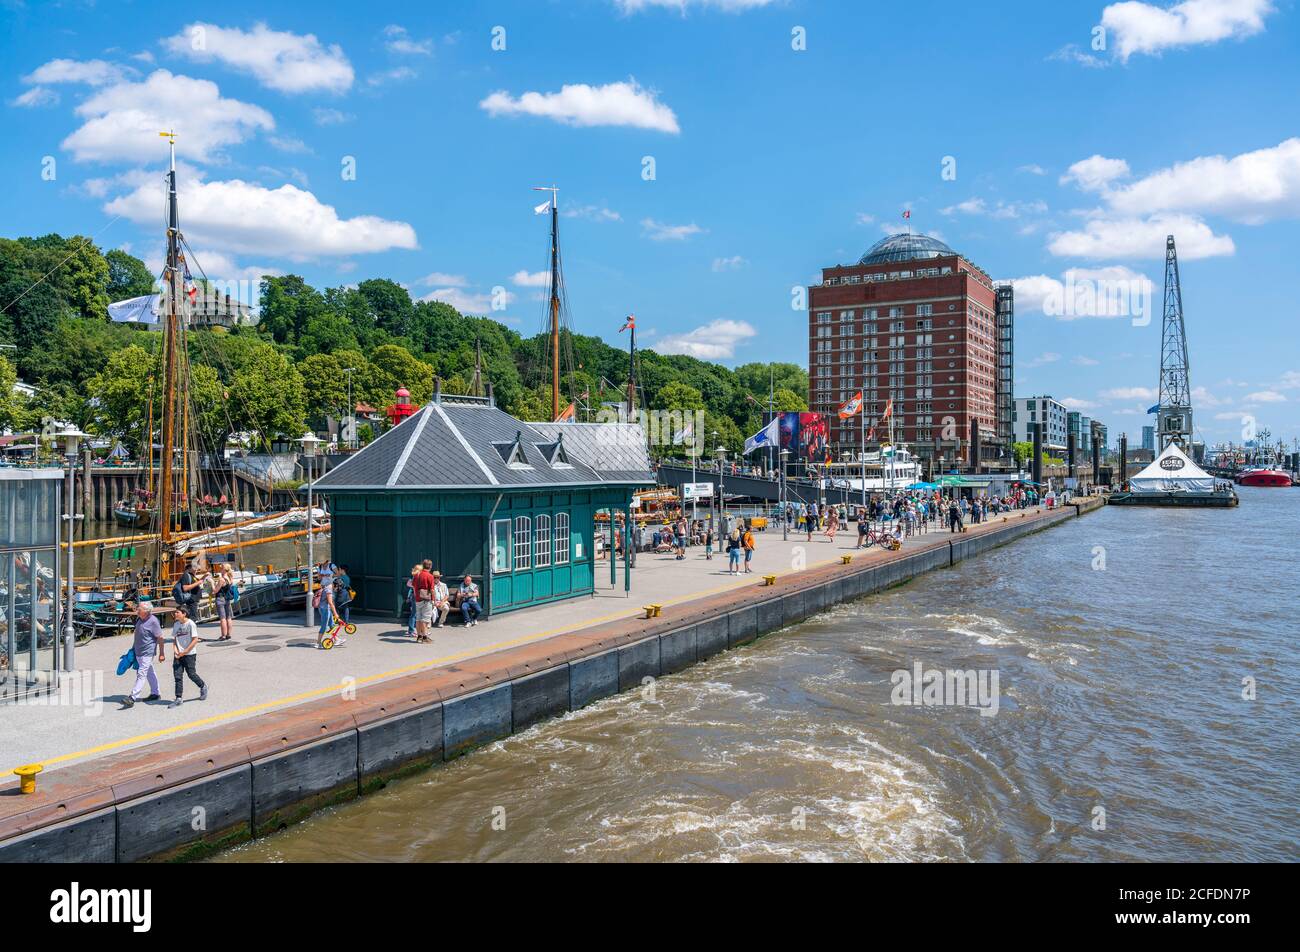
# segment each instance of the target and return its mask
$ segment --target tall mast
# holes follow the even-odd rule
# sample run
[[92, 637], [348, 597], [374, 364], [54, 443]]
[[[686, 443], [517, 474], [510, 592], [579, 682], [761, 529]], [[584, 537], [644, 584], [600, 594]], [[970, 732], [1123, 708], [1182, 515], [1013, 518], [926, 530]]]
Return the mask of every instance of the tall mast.
[[634, 422], [636, 409], [635, 398], [635, 333], [636, 329], [634, 316], [630, 315], [628, 319], [631, 333], [630, 337], [629, 368], [628, 382], [626, 394], [627, 398], [627, 419], [629, 423]]
[[559, 323], [560, 301], [558, 291], [559, 270], [558, 261], [558, 197], [553, 191], [552, 210], [551, 263], [551, 344], [552, 366], [552, 420], [559, 419], [560, 391], [559, 381], [560, 377]]
[[482, 366], [481, 339], [476, 338], [475, 353], [475, 367], [471, 387], [471, 395], [478, 397], [482, 396]]
[[[552, 400], [552, 420], [558, 420], [560, 403], [560, 350], [559, 345], [560, 313], [558, 248], [558, 188], [554, 186], [532, 187], [536, 191], [551, 192], [550, 208], [551, 216], [550, 308], [550, 333]], [[538, 207], [537, 212], [543, 211], [545, 207]]]
[[160, 478], [159, 485], [159, 523], [162, 542], [167, 543], [171, 539], [173, 496], [173, 450], [175, 438], [175, 419], [177, 379], [176, 356], [176, 341], [179, 319], [177, 311], [180, 294], [178, 287], [179, 271], [179, 233], [174, 142], [175, 134], [168, 132], [159, 134], [169, 139], [170, 155], [170, 167], [168, 175], [168, 214], [166, 274], [166, 310], [163, 335], [164, 359], [164, 405]]
[[1172, 442], [1178, 442], [1184, 451], [1190, 452], [1192, 437], [1192, 408], [1190, 398], [1189, 367], [1178, 264], [1174, 236], [1167, 237], [1161, 360], [1157, 422], [1158, 437], [1157, 454], [1162, 451]]

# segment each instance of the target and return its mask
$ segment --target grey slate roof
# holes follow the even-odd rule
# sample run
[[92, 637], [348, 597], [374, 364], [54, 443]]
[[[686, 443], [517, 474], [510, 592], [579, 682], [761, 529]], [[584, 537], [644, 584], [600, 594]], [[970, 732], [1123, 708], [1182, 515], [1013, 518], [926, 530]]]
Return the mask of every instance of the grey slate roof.
[[[519, 421], [488, 402], [444, 398], [429, 404], [315, 482], [316, 491], [444, 489], [508, 489], [534, 486], [620, 484], [654, 485], [655, 479], [646, 450], [643, 428], [634, 424], [530, 424]], [[519, 438], [528, 466], [508, 465], [508, 447]], [[551, 444], [560, 439], [570, 465], [551, 464]]]

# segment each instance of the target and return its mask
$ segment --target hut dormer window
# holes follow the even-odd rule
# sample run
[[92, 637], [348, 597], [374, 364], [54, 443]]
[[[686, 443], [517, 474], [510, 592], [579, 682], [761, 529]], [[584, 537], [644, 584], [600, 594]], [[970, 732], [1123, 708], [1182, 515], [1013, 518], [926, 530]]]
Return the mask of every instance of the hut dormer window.
[[520, 431], [517, 431], [516, 436], [513, 442], [496, 442], [492, 444], [502, 458], [509, 469], [532, 469], [524, 450]]

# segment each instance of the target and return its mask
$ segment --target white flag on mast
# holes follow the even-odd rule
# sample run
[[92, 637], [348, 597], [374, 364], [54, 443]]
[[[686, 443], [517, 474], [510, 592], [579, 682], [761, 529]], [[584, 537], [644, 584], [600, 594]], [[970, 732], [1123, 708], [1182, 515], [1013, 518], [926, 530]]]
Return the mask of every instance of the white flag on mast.
[[540, 205], [534, 207], [535, 214], [545, 214], [550, 211], [551, 205], [550, 199]]

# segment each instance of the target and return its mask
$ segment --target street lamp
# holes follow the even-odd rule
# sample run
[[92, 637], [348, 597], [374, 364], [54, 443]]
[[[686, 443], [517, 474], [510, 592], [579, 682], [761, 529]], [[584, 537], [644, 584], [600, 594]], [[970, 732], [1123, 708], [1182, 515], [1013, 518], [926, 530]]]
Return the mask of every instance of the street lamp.
[[308, 465], [308, 485], [306, 523], [308, 538], [308, 569], [306, 579], [306, 625], [314, 628], [315, 622], [313, 600], [313, 590], [315, 567], [314, 554], [313, 505], [314, 472], [318, 444], [322, 442], [314, 433], [308, 432], [296, 441], [303, 446], [303, 455]]
[[343, 368], [343, 372], [347, 374], [347, 412], [348, 438], [345, 442], [350, 449], [355, 447], [357, 435], [357, 429], [355, 417], [356, 407], [352, 397], [352, 376], [357, 368], [351, 367]]
[[719, 463], [719, 531], [723, 533], [727, 531], [725, 512], [724, 473], [725, 457], [726, 450], [724, 446], [719, 444], [715, 450]]
[[67, 425], [56, 437], [62, 445], [68, 464], [65, 494], [65, 511], [62, 517], [67, 523], [67, 560], [66, 599], [63, 661], [62, 670], [69, 672], [74, 670], [74, 657], [76, 637], [73, 616], [75, 604], [74, 565], [74, 528], [77, 521], [84, 519], [84, 514], [75, 513], [75, 497], [74, 476], [79, 443], [88, 436], [73, 425]]
[[782, 448], [779, 454], [781, 462], [780, 485], [780, 493], [782, 504], [782, 511], [781, 515], [783, 532], [783, 541], [788, 541], [788, 529], [790, 520], [788, 509], [788, 499], [786, 485], [787, 464], [790, 453], [789, 448]]

